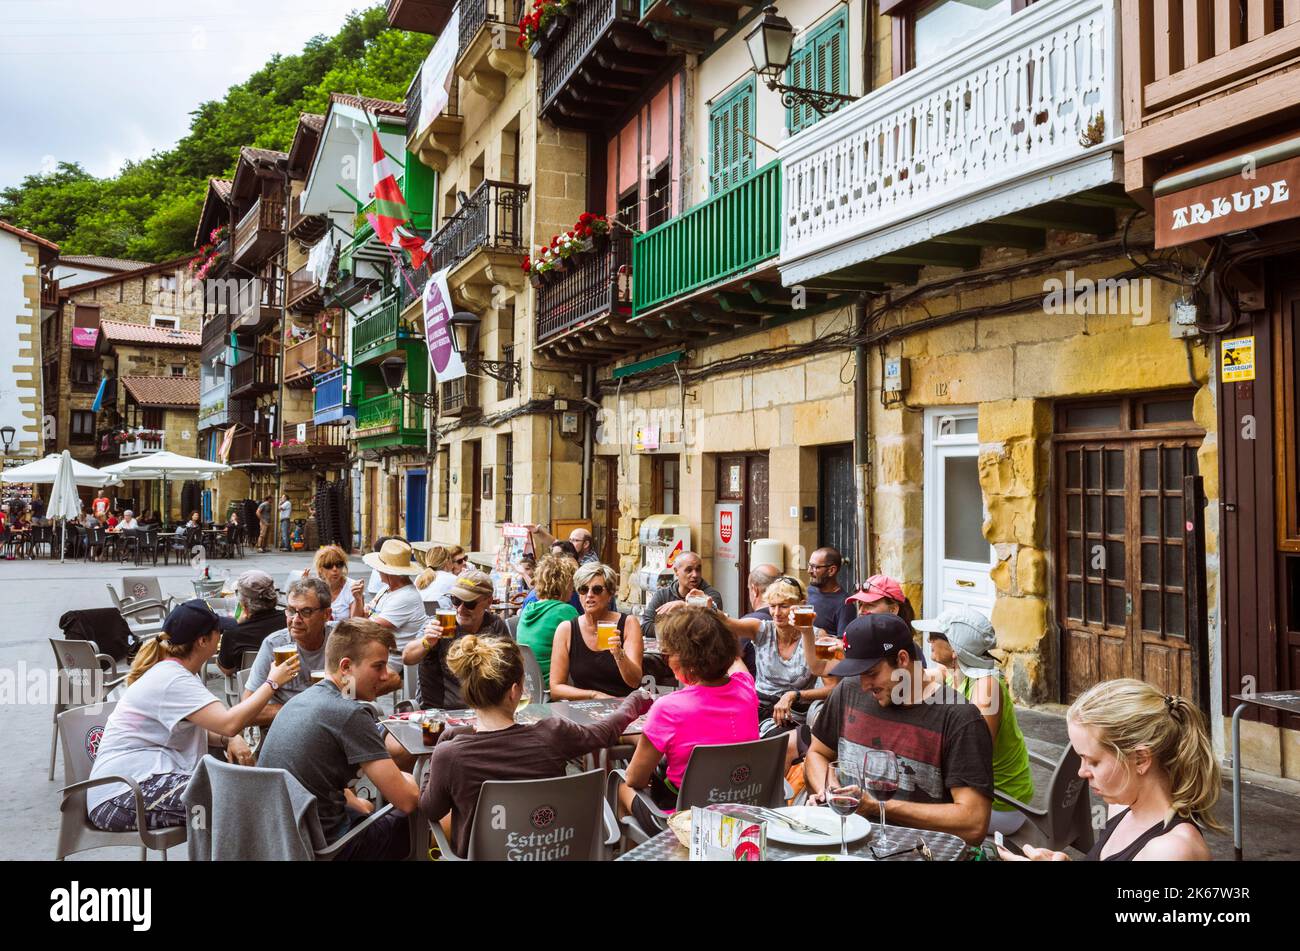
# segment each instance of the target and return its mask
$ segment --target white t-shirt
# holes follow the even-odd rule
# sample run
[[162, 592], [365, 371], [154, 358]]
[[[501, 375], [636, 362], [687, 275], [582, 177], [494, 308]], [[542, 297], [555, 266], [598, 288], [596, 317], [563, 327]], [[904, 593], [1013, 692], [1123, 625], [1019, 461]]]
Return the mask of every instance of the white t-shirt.
[[280, 502], [279, 511], [281, 520], [289, 520], [291, 516], [292, 506], [291, 502], [287, 500]]
[[[89, 778], [120, 776], [140, 782], [153, 775], [175, 772], [192, 773], [208, 748], [207, 730], [184, 718], [210, 704], [219, 702], [198, 677], [173, 659], [156, 664], [127, 689], [106, 722]], [[108, 784], [87, 789], [87, 813], [104, 802], [130, 790], [125, 784]]]
[[391, 654], [389, 667], [400, 673], [403, 669], [401, 655], [405, 646], [421, 633], [429, 619], [420, 590], [411, 583], [394, 590], [386, 591], [380, 595], [375, 609], [371, 615], [372, 620], [381, 618], [393, 625], [397, 646], [395, 653]]
[[365, 589], [368, 602], [373, 599], [373, 595], [380, 593], [386, 589], [386, 585], [381, 578], [380, 573], [377, 569], [373, 569], [369, 578]]
[[428, 586], [421, 590], [421, 596], [426, 603], [436, 603], [443, 608], [450, 609], [451, 605], [449, 598], [449, 593], [456, 583], [458, 577], [450, 572], [439, 570]]
[[331, 604], [331, 616], [334, 621], [344, 620], [351, 616], [351, 610], [354, 600], [350, 585], [346, 580], [338, 595]]

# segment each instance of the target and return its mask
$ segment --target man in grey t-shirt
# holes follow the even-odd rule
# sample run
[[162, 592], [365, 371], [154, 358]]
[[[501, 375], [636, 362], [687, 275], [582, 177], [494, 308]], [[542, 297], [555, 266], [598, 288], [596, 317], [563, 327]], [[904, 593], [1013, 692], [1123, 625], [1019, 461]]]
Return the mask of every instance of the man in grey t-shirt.
[[332, 628], [330, 621], [332, 597], [327, 584], [319, 578], [302, 578], [293, 582], [288, 588], [286, 616], [288, 627], [267, 636], [263, 641], [247, 679], [243, 696], [247, 697], [265, 681], [272, 665], [275, 649], [292, 645], [298, 649], [300, 664], [299, 673], [288, 683], [278, 684], [272, 698], [253, 723], [259, 726], [269, 726], [284, 705], [294, 696], [308, 689], [312, 684], [310, 673], [325, 669], [325, 641]]

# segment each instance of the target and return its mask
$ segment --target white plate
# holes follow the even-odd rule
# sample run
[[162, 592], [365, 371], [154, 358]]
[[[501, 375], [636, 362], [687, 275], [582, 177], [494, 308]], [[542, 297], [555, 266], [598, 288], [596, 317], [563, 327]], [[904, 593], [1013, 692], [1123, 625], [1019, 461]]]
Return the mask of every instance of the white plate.
[[866, 862], [873, 861], [872, 857], [853, 855], [843, 856], [836, 853], [825, 853], [823, 854], [809, 854], [799, 855], [784, 859], [783, 861], [827, 861], [850, 862]]
[[[840, 817], [829, 808], [821, 807], [798, 806], [780, 808], [773, 811], [824, 831], [827, 835], [799, 832], [775, 820], [767, 822], [767, 838], [774, 842], [793, 845], [834, 846], [838, 848], [840, 841]], [[846, 842], [855, 842], [871, 834], [871, 823], [863, 816], [855, 814], [849, 817], [845, 827]]]

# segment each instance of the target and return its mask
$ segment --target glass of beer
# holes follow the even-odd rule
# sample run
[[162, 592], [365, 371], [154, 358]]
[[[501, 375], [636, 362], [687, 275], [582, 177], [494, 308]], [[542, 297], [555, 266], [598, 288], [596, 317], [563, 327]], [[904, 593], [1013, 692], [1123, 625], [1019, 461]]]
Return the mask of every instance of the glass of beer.
[[597, 650], [611, 650], [611, 638], [618, 634], [617, 621], [599, 621], [597, 624]]
[[813, 628], [815, 619], [815, 610], [811, 605], [803, 604], [792, 607], [792, 620], [795, 627], [803, 629]]
[[685, 597], [685, 601], [690, 605], [696, 607], [707, 607], [712, 602], [709, 596], [706, 592], [696, 589], [688, 593]]
[[273, 650], [274, 664], [279, 665], [286, 663], [292, 657], [299, 653], [295, 644], [275, 647]]
[[818, 636], [815, 641], [815, 649], [816, 657], [820, 660], [833, 660], [842, 649], [843, 645], [842, 641], [838, 638], [830, 636]]
[[457, 623], [456, 618], [456, 611], [448, 609], [440, 609], [435, 613], [441, 629], [441, 636], [449, 639], [455, 636]]

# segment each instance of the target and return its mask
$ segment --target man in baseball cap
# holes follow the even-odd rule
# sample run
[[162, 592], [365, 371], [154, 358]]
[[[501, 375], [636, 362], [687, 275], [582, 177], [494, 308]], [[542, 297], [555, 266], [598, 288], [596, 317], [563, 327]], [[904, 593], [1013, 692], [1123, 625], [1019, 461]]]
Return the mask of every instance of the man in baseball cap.
[[[812, 727], [812, 741], [805, 760], [805, 775], [809, 791], [820, 799], [831, 762], [862, 764], [869, 749], [892, 750], [897, 756], [899, 783], [895, 797], [885, 805], [888, 823], [948, 832], [978, 845], [987, 833], [993, 790], [991, 738], [978, 709], [945, 685], [923, 698], [907, 689], [915, 651], [908, 623], [891, 613], [861, 615], [846, 627], [844, 658], [828, 672], [840, 679]], [[869, 816], [878, 814], [879, 803], [865, 795], [860, 811]], [[923, 679], [918, 666], [914, 680], [918, 683]]]

